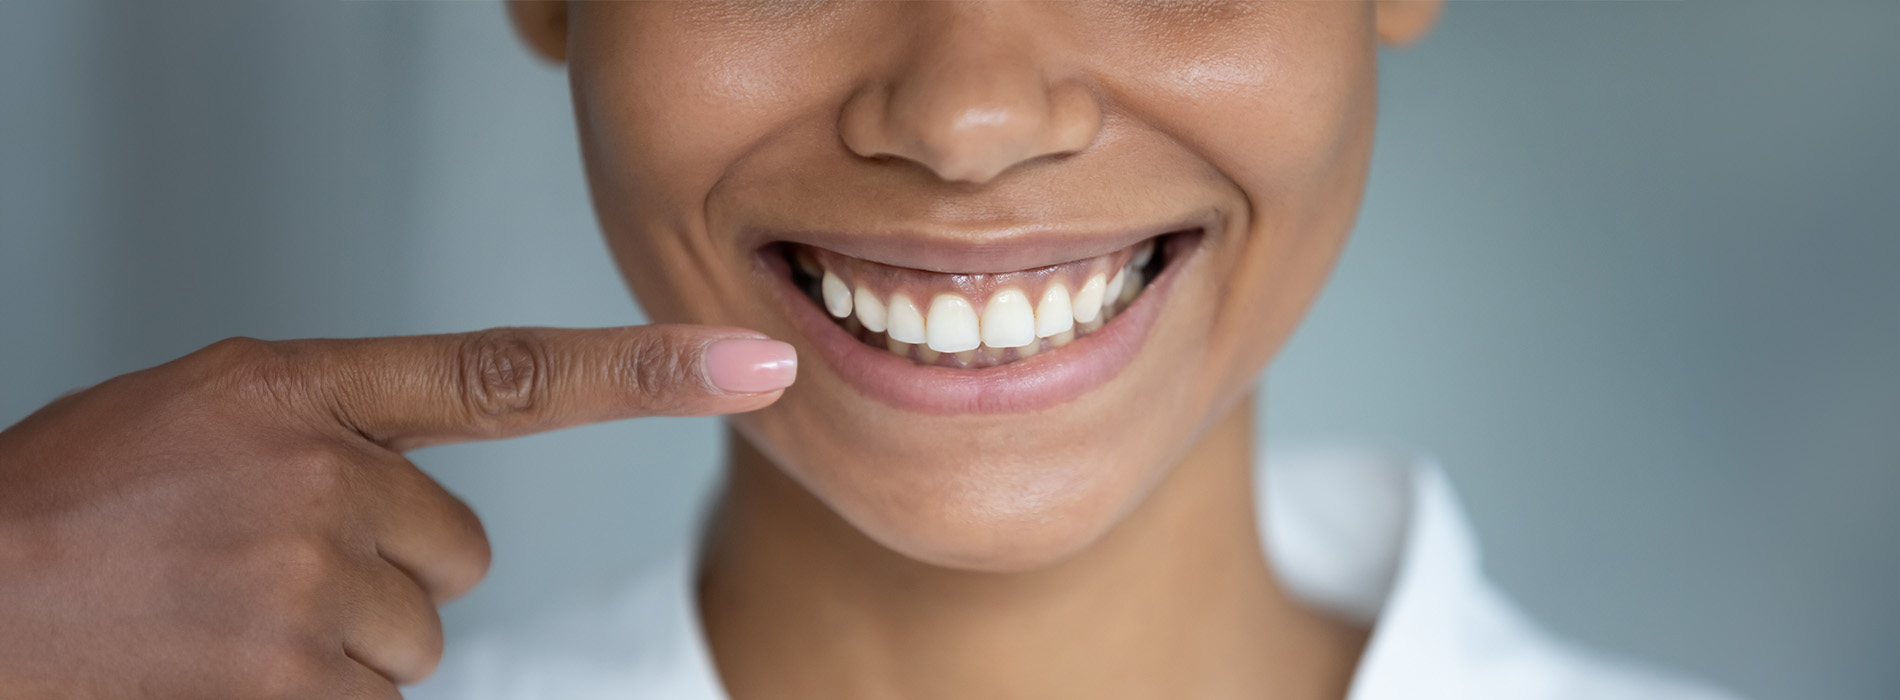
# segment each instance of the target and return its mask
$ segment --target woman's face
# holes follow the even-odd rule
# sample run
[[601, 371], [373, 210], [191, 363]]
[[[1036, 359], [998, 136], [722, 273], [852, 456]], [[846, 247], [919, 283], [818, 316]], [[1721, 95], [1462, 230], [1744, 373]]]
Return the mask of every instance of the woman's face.
[[802, 359], [798, 382], [772, 407], [733, 419], [737, 430], [830, 508], [879, 543], [917, 560], [993, 572], [1038, 568], [1085, 547], [1132, 510], [1210, 425], [1247, 393], [1321, 288], [1351, 226], [1366, 177], [1375, 113], [1375, 48], [1387, 8], [1357, 2], [851, 2], [786, 1], [573, 3], [561, 32], [594, 203], [616, 262], [654, 321], [747, 326], [796, 345]]

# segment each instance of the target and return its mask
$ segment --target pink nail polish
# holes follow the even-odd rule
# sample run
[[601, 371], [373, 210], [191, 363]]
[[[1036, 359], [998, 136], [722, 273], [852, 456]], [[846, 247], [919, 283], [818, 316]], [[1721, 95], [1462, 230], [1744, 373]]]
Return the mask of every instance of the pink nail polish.
[[760, 393], [782, 389], [791, 385], [796, 376], [797, 360], [794, 348], [789, 344], [778, 340], [741, 338], [716, 341], [705, 351], [704, 360], [706, 375], [714, 386], [727, 393]]

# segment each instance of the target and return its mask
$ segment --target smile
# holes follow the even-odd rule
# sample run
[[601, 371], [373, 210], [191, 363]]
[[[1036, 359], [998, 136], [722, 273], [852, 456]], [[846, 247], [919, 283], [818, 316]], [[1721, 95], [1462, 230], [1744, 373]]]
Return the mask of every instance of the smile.
[[1188, 228], [1150, 237], [1100, 255], [1020, 270], [964, 273], [940, 272], [864, 259], [814, 244], [780, 241], [762, 249], [761, 259], [779, 280], [788, 313], [820, 348], [828, 364], [847, 381], [871, 396], [897, 408], [935, 414], [1019, 412], [1037, 410], [1066, 401], [1108, 381], [1130, 362], [1153, 322], [1177, 268], [1199, 246], [1202, 228]]
[[1029, 270], [992, 274], [943, 274], [893, 267], [809, 246], [792, 248], [793, 283], [816, 304], [821, 305], [846, 333], [873, 348], [881, 348], [918, 364], [978, 369], [1016, 362], [1065, 345], [1097, 331], [1135, 300], [1166, 264], [1165, 252], [1157, 256], [1158, 238], [1148, 239], [1133, 247], [1102, 256]]

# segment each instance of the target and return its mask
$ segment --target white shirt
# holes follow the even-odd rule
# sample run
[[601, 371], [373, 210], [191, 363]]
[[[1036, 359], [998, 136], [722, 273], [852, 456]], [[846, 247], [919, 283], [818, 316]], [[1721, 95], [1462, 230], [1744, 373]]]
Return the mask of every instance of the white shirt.
[[[1341, 448], [1269, 455], [1257, 478], [1262, 537], [1276, 572], [1294, 596], [1330, 612], [1372, 626], [1372, 636], [1355, 672], [1347, 700], [1729, 700], [1733, 696], [1701, 683], [1602, 656], [1557, 639], [1526, 618], [1482, 576], [1474, 537], [1441, 470], [1431, 460], [1370, 450]], [[727, 700], [709, 655], [695, 606], [692, 558], [684, 554], [669, 559], [603, 602], [569, 608], [520, 628], [452, 642], [436, 675], [404, 693], [410, 700], [644, 699]]]

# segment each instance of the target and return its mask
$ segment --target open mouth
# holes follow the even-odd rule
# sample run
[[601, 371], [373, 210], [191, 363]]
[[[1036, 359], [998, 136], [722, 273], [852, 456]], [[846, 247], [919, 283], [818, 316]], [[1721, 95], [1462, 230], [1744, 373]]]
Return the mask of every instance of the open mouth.
[[783, 256], [793, 285], [841, 329], [861, 343], [920, 365], [961, 369], [984, 369], [1010, 364], [1059, 349], [1102, 330], [1126, 310], [1199, 238], [1200, 230], [1192, 229], [1155, 236], [1109, 254], [1031, 269], [997, 273], [942, 273], [887, 265], [804, 244], [780, 242], [767, 254]]

